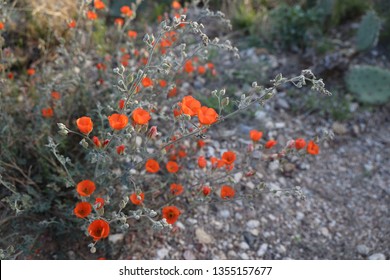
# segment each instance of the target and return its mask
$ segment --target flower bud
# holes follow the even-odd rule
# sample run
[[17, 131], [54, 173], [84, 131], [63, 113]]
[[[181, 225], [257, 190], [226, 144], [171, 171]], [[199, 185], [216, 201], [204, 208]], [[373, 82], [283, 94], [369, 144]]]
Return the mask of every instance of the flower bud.
[[86, 149], [87, 149], [89, 145], [88, 144], [85, 139], [82, 139], [79, 144]]
[[221, 104], [223, 106], [227, 106], [229, 103], [230, 102], [229, 97], [226, 97], [222, 99]]
[[155, 139], [158, 134], [159, 134], [157, 128], [157, 126], [152, 126], [149, 130], [147, 134], [147, 137], [151, 139]]

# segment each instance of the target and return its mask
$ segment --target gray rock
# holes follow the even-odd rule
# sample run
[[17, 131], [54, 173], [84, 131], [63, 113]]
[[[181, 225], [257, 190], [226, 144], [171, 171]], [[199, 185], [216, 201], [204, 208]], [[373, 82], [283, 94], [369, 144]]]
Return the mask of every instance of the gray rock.
[[241, 242], [239, 246], [241, 248], [239, 249], [246, 250], [250, 249], [250, 247], [247, 242]]
[[251, 232], [245, 231], [243, 234], [244, 239], [247, 244], [252, 248], [253, 248], [254, 244], [256, 241], [255, 234], [254, 236]]
[[386, 260], [386, 256], [382, 253], [374, 253], [376, 254], [372, 254], [371, 257], [370, 255], [368, 259], [371, 260]]
[[282, 98], [278, 98], [276, 101], [276, 105], [281, 108], [287, 110], [291, 107], [290, 106], [286, 100]]
[[237, 255], [235, 251], [231, 250], [229, 250], [227, 256], [228, 254], [228, 258], [232, 259], [236, 259], [237, 257]]
[[114, 244], [123, 240], [124, 236], [124, 234], [120, 233], [116, 234], [110, 234], [108, 238], [110, 242], [114, 243]]
[[259, 248], [257, 252], [257, 256], [262, 257], [264, 256], [268, 248], [268, 244], [264, 243], [259, 247]]
[[157, 253], [157, 259], [164, 259], [167, 255], [168, 257], [169, 250], [166, 248], [160, 248], [162, 249], [158, 249], [156, 253]]
[[198, 243], [205, 244], [209, 244], [213, 243], [214, 240], [212, 236], [205, 232], [204, 229], [200, 228], [196, 228], [195, 233], [196, 239], [200, 242]]
[[369, 249], [366, 245], [362, 244], [361, 244], [357, 246], [356, 249], [359, 254], [364, 255], [368, 255], [369, 251]]
[[219, 211], [219, 216], [220, 216], [225, 219], [229, 218], [230, 216], [230, 211], [226, 209]]
[[246, 224], [247, 228], [250, 229], [258, 228], [260, 225], [260, 221], [256, 220], [249, 220]]
[[249, 256], [245, 253], [241, 253], [240, 256], [241, 259], [244, 260], [248, 260], [249, 258]]
[[183, 254], [184, 259], [187, 260], [195, 260], [196, 258], [192, 251], [188, 250], [186, 250]]
[[333, 130], [335, 134], [342, 135], [346, 134], [348, 131], [347, 126], [345, 124], [337, 122], [334, 122], [332, 126], [332, 130]]

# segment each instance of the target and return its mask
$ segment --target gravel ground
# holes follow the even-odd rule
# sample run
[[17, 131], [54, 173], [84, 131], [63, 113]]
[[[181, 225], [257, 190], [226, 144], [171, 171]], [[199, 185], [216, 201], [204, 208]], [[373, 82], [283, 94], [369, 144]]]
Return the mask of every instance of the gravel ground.
[[[212, 139], [207, 156], [218, 154], [225, 149], [243, 151], [249, 142], [248, 133], [250, 129], [264, 130], [264, 139], [275, 138], [280, 143], [286, 143], [288, 139], [302, 137], [310, 140], [323, 129], [331, 130], [335, 133], [334, 140], [322, 143], [319, 155], [302, 159], [292, 158], [286, 162], [269, 162], [259, 161], [255, 168], [257, 172], [254, 179], [266, 182], [267, 187], [252, 200], [238, 199], [228, 203], [211, 204], [200, 206], [181, 216], [173, 232], [158, 234], [148, 232], [141, 234], [120, 234], [111, 236], [109, 241], [112, 254], [105, 257], [112, 259], [390, 259], [390, 253], [390, 148], [390, 106], [368, 110], [360, 109], [358, 104], [350, 104], [351, 118], [344, 122], [335, 122], [330, 119], [325, 119], [313, 112], [296, 116], [291, 108], [294, 101], [281, 92], [251, 119], [246, 115], [235, 124], [217, 126], [207, 133]], [[241, 173], [234, 176], [236, 183], [235, 190], [253, 190], [256, 186]], [[300, 186], [299, 196], [285, 196], [280, 190], [290, 190], [296, 186]], [[273, 71], [277, 71], [278, 62], [271, 56], [265, 58]], [[252, 62], [253, 49], [246, 55]], [[202, 89], [202, 80], [198, 86], [195, 80], [194, 86]], [[306, 200], [300, 199], [303, 194]]]
[[[132, 242], [134, 237], [128, 237], [126, 244], [118, 258], [149, 259], [390, 259], [390, 217], [389, 213], [390, 197], [390, 129], [390, 110], [384, 108], [371, 112], [355, 113], [356, 117], [344, 123], [340, 123], [317, 119], [309, 116], [301, 117], [291, 116], [278, 106], [280, 102], [276, 99], [275, 106], [269, 106], [253, 121], [230, 130], [220, 127], [213, 133], [213, 139], [230, 140], [245, 142], [248, 128], [265, 127], [269, 135], [295, 135], [300, 132], [309, 138], [309, 132], [318, 130], [321, 126], [335, 131], [334, 141], [324, 143], [318, 156], [288, 162], [288, 172], [278, 170], [284, 165], [277, 162], [268, 163], [260, 162], [257, 168], [257, 175], [266, 182], [269, 189], [283, 189], [300, 185], [306, 200], [265, 192], [253, 201], [239, 200], [227, 203], [202, 206], [180, 219], [175, 232], [147, 238], [141, 242]], [[236, 187], [251, 187], [251, 183], [242, 178]]]

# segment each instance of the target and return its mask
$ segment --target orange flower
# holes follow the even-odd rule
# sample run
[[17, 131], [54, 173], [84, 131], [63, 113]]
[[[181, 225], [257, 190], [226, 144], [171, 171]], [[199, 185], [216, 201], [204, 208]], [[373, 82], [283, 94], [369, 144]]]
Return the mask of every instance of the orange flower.
[[34, 68], [30, 68], [28, 69], [27, 70], [27, 75], [31, 76], [35, 75], [36, 72]]
[[206, 70], [207, 69], [203, 66], [198, 66], [198, 73], [201, 75], [205, 74]]
[[149, 77], [145, 77], [144, 79], [143, 77], [141, 84], [142, 82], [143, 87], [146, 87], [144, 88], [148, 87], [153, 86], [153, 82]]
[[8, 79], [13, 80], [14, 76], [15, 75], [11, 72], [7, 74]]
[[306, 146], [306, 142], [303, 138], [299, 138], [295, 140], [295, 148], [298, 150], [302, 149]]
[[225, 164], [229, 165], [233, 164], [236, 159], [236, 155], [235, 153], [231, 151], [226, 151], [228, 152], [224, 152], [222, 156], [222, 159]]
[[160, 87], [166, 87], [167, 86], [167, 82], [164, 80], [160, 80], [159, 83]]
[[181, 115], [182, 114], [181, 110], [175, 108], [173, 111], [174, 116], [175, 118]]
[[88, 11], [87, 14], [87, 18], [91, 20], [96, 20], [98, 16], [97, 15], [96, 13], [92, 11]]
[[125, 104], [125, 100], [121, 99], [120, 101], [119, 99], [118, 105], [119, 109], [123, 110], [122, 109], [124, 108]]
[[197, 146], [199, 149], [204, 147], [206, 143], [202, 140], [198, 140], [197, 142]]
[[[144, 199], [144, 193], [142, 192], [138, 194], [134, 193], [131, 194], [130, 197], [131, 202], [135, 205], [139, 205], [143, 203]], [[137, 198], [140, 197], [140, 199]]]
[[125, 147], [124, 145], [120, 145], [116, 147], [117, 154], [122, 155], [124, 153]]
[[176, 162], [172, 161], [168, 161], [166, 165], [166, 168], [169, 173], [174, 173], [178, 172], [179, 168], [179, 166]]
[[86, 202], [80, 202], [78, 203], [77, 203], [75, 208], [74, 209], [74, 213], [77, 217], [82, 218], [84, 218], [88, 216], [92, 211], [92, 207], [90, 203]]
[[71, 29], [76, 27], [76, 21], [75, 20], [71, 20], [68, 24], [68, 28], [72, 28]]
[[184, 67], [184, 71], [188, 73], [190, 73], [194, 72], [194, 67], [191, 60], [189, 60], [185, 62]]
[[207, 186], [203, 186], [202, 188], [202, 192], [204, 196], [208, 196], [211, 192], [211, 188]]
[[104, 9], [105, 7], [105, 6], [104, 2], [99, 0], [95, 0], [94, 3], [94, 7], [99, 10]]
[[95, 200], [95, 203], [94, 204], [97, 210], [101, 209], [104, 205], [105, 202], [103, 198], [99, 197], [98, 196]]
[[110, 116], [108, 116], [109, 123], [112, 129], [113, 128], [115, 130], [121, 130], [125, 128], [127, 126], [128, 122], [128, 118], [127, 116], [123, 114], [119, 114], [115, 113]]
[[187, 156], [187, 154], [185, 150], [182, 149], [178, 151], [178, 156], [181, 158], [183, 158]]
[[124, 22], [125, 21], [121, 18], [117, 18], [114, 20], [114, 24], [119, 26], [123, 26]]
[[198, 116], [199, 122], [203, 125], [210, 125], [216, 122], [218, 118], [218, 114], [216, 112], [213, 108], [209, 108], [205, 106], [202, 106], [198, 111]]
[[267, 149], [270, 149], [277, 144], [277, 141], [273, 140], [268, 140], [270, 141], [267, 141], [264, 147]]
[[136, 31], [130, 30], [131, 31], [127, 31], [129, 32], [127, 33], [130, 38], [135, 39], [136, 39], [138, 33]]
[[173, 206], [167, 206], [162, 209], [162, 214], [163, 218], [165, 218], [168, 224], [172, 224], [176, 222], [179, 217], [181, 213], [179, 209], [177, 207]]
[[206, 157], [200, 156], [198, 159], [198, 166], [201, 168], [205, 168], [207, 164], [207, 162], [205, 158]]
[[59, 100], [61, 97], [60, 93], [56, 91], [52, 91], [54, 92], [51, 92], [51, 97], [56, 100]]
[[172, 194], [177, 196], [183, 193], [184, 189], [182, 185], [180, 184], [176, 184], [174, 183], [170, 185], [170, 191]]
[[315, 142], [311, 140], [311, 142], [310, 140], [307, 146], [307, 152], [312, 155], [316, 155], [319, 154], [319, 147], [318, 145], [314, 143]]
[[83, 117], [77, 119], [76, 122], [77, 126], [81, 133], [88, 134], [93, 130], [93, 123], [90, 117], [83, 116]]
[[146, 162], [145, 167], [146, 171], [150, 172], [151, 173], [156, 173], [158, 172], [160, 168], [159, 164], [156, 160], [152, 159], [148, 159]]
[[76, 187], [77, 193], [81, 196], [89, 196], [95, 191], [96, 187], [94, 182], [90, 180], [84, 180], [80, 182], [79, 182]]
[[210, 160], [212, 167], [215, 168], [219, 160], [215, 157], [211, 157]]
[[97, 136], [93, 136], [92, 140], [96, 147], [100, 148], [102, 146], [101, 142]]
[[109, 234], [110, 230], [110, 228], [109, 223], [104, 220], [100, 219], [94, 221], [89, 225], [88, 230], [89, 235], [96, 241], [101, 239], [103, 238], [107, 238]]
[[124, 15], [130, 17], [133, 15], [133, 11], [131, 10], [129, 6], [123, 6], [120, 8], [120, 12]]
[[0, 30], [3, 30], [4, 28], [4, 23], [2, 22], [0, 22]]
[[99, 70], [103, 70], [104, 72], [107, 68], [107, 67], [104, 63], [98, 63], [96, 66], [96, 68]]
[[214, 69], [214, 64], [209, 62], [208, 64], [207, 62], [207, 68], [210, 69]]
[[177, 10], [181, 8], [181, 4], [177, 1], [173, 1], [171, 6], [172, 6], [173, 9]]
[[235, 194], [235, 190], [232, 187], [225, 185], [221, 187], [220, 195], [222, 199], [229, 199], [233, 198]]
[[48, 108], [44, 108], [41, 110], [42, 116], [46, 118], [50, 118], [53, 117], [54, 113], [53, 109], [49, 107]]
[[170, 91], [169, 91], [167, 96], [168, 98], [173, 97], [177, 95], [177, 87], [172, 88]]
[[185, 96], [179, 104], [183, 113], [190, 116], [195, 116], [200, 108], [201, 108], [201, 103], [193, 97], [191, 96]]
[[134, 122], [139, 125], [144, 125], [148, 123], [151, 118], [150, 114], [145, 110], [141, 109], [143, 108], [138, 108], [133, 111], [132, 116]]
[[256, 130], [250, 130], [249, 134], [251, 139], [253, 140], [251, 141], [258, 142], [260, 140], [263, 134], [263, 132]]

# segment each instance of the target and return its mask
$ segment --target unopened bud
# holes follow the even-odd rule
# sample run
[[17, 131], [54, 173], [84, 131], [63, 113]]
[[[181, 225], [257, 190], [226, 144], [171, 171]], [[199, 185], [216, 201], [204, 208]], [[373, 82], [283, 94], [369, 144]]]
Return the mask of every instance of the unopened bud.
[[226, 97], [222, 99], [221, 104], [222, 106], [226, 106], [229, 105], [230, 100], [229, 97]]
[[157, 126], [152, 126], [149, 130], [147, 134], [147, 137], [151, 139], [155, 139], [158, 134], [159, 134], [157, 128]]
[[87, 149], [89, 145], [88, 144], [85, 139], [82, 139], [79, 144], [86, 149]]

